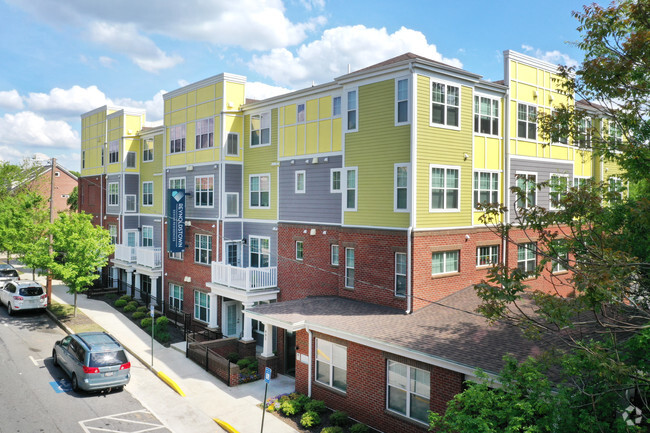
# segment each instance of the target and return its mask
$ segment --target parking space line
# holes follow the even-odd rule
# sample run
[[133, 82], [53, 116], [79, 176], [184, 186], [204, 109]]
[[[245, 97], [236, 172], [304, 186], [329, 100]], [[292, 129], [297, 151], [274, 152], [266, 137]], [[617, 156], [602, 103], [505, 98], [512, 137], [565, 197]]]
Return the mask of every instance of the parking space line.
[[[79, 423], [85, 433], [101, 432], [112, 433], [121, 433], [125, 430], [117, 430], [87, 425], [95, 421], [108, 420], [115, 421], [121, 423], [126, 423], [131, 426], [139, 425], [146, 428], [138, 430], [128, 429], [128, 433], [143, 433], [156, 430], [165, 429], [165, 431], [169, 431], [164, 424], [160, 423], [150, 411], [144, 409], [140, 410], [105, 416], [81, 421]], [[136, 420], [128, 418], [128, 415], [139, 413], [149, 415], [158, 421], [160, 424]]]

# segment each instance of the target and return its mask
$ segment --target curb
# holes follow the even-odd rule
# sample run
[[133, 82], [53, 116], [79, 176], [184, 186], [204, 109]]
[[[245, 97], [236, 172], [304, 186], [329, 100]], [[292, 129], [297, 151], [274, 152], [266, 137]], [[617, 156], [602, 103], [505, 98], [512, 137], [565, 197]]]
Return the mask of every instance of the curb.
[[212, 419], [223, 429], [227, 432], [230, 433], [239, 433], [239, 432], [226, 422], [216, 418]]

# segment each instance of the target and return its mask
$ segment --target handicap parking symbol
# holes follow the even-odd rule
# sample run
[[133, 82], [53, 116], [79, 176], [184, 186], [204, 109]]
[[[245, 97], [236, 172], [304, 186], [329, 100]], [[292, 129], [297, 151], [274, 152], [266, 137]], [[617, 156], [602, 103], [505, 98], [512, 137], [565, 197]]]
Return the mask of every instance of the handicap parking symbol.
[[49, 382], [49, 383], [52, 387], [56, 393], [68, 392], [72, 390], [72, 386], [70, 382], [69, 382], [65, 379], [60, 379], [60, 380], [53, 382]]

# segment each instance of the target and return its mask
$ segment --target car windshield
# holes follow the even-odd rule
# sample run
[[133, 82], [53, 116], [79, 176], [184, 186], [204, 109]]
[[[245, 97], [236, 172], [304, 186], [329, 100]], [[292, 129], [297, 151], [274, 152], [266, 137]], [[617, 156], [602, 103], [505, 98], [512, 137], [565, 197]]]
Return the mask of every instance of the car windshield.
[[0, 269], [0, 277], [18, 277], [18, 274], [16, 270], [12, 269]]
[[43, 288], [39, 286], [37, 287], [31, 286], [33, 287], [26, 287], [20, 288], [19, 293], [22, 296], [39, 296], [43, 294]]
[[89, 367], [102, 367], [114, 365], [120, 365], [128, 362], [126, 355], [123, 350], [116, 350], [118, 351], [104, 352], [96, 352], [90, 354]]

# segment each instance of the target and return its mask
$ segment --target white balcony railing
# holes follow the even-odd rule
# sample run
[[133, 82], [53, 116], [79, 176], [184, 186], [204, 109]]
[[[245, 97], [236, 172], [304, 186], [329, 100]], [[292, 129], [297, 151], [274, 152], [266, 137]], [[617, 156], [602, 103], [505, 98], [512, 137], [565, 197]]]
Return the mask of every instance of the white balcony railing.
[[134, 263], [151, 268], [157, 268], [161, 267], [162, 261], [162, 257], [161, 248], [143, 247], [133, 247], [119, 244], [115, 246], [115, 259], [130, 263]]
[[136, 247], [133, 247], [124, 245], [116, 244], [115, 247], [115, 256], [114, 254], [115, 259], [120, 260], [126, 262], [136, 262]]
[[221, 263], [213, 262], [211, 266], [212, 276], [211, 282], [245, 290], [251, 290], [273, 288], [277, 286], [277, 267], [255, 268], [248, 268], [236, 267]]

